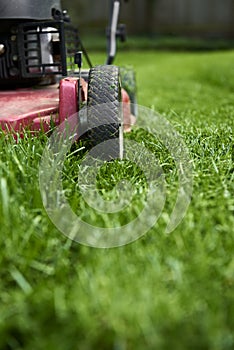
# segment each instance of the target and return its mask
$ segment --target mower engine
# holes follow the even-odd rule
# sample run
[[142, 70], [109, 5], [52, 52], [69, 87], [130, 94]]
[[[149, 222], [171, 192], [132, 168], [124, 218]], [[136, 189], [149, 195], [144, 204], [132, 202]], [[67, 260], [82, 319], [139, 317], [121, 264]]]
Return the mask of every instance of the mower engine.
[[69, 63], [74, 69], [73, 56], [75, 51], [79, 45], [77, 31], [69, 25], [69, 18], [66, 12], [61, 10], [60, 0], [44, 0], [42, 6], [42, 2], [38, 0], [12, 0], [7, 2], [0, 0], [0, 17], [1, 21], [0, 34], [0, 87], [11, 86], [34, 85], [40, 83], [51, 83], [54, 81], [53, 76], [59, 75], [66, 76]]

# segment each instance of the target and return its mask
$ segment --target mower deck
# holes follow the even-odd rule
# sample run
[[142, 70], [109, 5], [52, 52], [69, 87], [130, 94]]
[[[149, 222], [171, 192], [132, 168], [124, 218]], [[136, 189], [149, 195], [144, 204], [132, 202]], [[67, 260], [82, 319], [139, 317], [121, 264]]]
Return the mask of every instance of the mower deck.
[[22, 131], [22, 128], [28, 127], [29, 129], [38, 130], [42, 128], [48, 130], [51, 119], [52, 118], [55, 122], [58, 117], [59, 101], [59, 92], [58, 85], [56, 84], [47, 87], [25, 88], [10, 90], [0, 91], [0, 125], [3, 130], [7, 130]]

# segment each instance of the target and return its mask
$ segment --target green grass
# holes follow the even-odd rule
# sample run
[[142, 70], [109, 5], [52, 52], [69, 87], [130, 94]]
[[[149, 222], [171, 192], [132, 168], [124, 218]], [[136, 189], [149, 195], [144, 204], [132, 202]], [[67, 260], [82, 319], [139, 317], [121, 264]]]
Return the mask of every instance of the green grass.
[[[43, 135], [39, 138], [27, 137], [17, 143], [1, 135], [0, 140], [0, 250], [0, 349], [48, 349], [52, 350], [77, 349], [112, 349], [117, 350], [140, 349], [191, 349], [230, 350], [234, 348], [234, 185], [234, 137], [234, 105], [233, 101], [234, 83], [234, 52], [196, 53], [160, 53], [150, 52], [119, 53], [116, 64], [132, 64], [137, 71], [139, 104], [154, 108], [167, 118], [174, 127], [183, 137], [193, 161], [194, 187], [192, 201], [184, 219], [171, 235], [165, 234], [165, 224], [175, 200], [177, 180], [172, 161], [165, 169], [167, 184], [167, 198], [165, 208], [157, 224], [141, 239], [124, 247], [111, 249], [97, 249], [80, 245], [64, 237], [51, 223], [43, 207], [38, 184], [38, 167], [46, 139]], [[149, 147], [159, 158], [161, 162], [168, 162], [168, 152], [158, 149], [158, 144], [146, 139], [136, 130], [131, 137]], [[118, 177], [115, 169], [104, 168], [100, 185], [104, 192], [111, 189]], [[144, 205], [145, 179], [131, 169], [136, 191], [136, 203]], [[78, 160], [66, 162], [65, 171], [71, 178], [71, 190], [74, 182]], [[84, 215], [98, 224], [101, 220], [86, 208]], [[105, 60], [102, 54], [92, 55], [97, 64]], [[69, 191], [69, 182], [66, 177], [64, 183]]]

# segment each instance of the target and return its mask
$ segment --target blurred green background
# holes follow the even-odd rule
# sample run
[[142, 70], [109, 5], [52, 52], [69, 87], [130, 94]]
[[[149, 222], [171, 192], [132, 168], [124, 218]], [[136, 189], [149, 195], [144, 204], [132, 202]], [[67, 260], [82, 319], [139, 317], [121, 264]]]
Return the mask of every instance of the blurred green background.
[[[220, 48], [234, 46], [234, 0], [143, 0], [130, 0], [126, 2], [122, 1], [120, 21], [127, 24], [127, 30], [130, 40], [125, 46], [132, 45], [136, 46], [136, 42], [131, 39], [134, 37], [140, 37], [146, 40], [140, 40], [139, 45], [144, 48], [176, 47], [189, 48]], [[100, 40], [92, 40], [93, 37], [105, 36], [105, 29], [108, 23], [110, 1], [106, 0], [93, 1], [89, 0], [62, 0], [62, 5], [64, 9], [68, 9], [73, 22], [79, 29], [81, 35], [88, 39], [88, 45], [92, 48], [97, 49], [101, 44]]]

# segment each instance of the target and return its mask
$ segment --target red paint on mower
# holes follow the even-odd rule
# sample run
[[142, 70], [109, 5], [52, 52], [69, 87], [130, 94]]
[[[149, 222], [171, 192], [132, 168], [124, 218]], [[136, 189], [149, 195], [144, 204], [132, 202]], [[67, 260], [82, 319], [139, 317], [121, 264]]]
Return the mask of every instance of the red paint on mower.
[[[42, 130], [46, 132], [50, 130], [52, 124], [57, 126], [72, 115], [78, 112], [78, 100], [77, 96], [78, 86], [78, 78], [68, 77], [61, 80], [59, 85], [56, 84], [44, 87], [24, 88], [13, 90], [0, 91], [0, 125], [2, 130], [22, 133], [25, 128], [32, 131], [37, 131]], [[122, 88], [122, 95], [124, 122], [124, 127], [125, 131], [128, 131], [133, 123], [133, 117], [130, 111], [130, 98], [126, 91]], [[81, 89], [81, 98], [82, 102], [87, 101], [87, 82], [82, 78], [80, 83]]]
[[57, 85], [40, 88], [29, 88], [5, 91], [0, 91], [0, 124], [3, 130], [20, 132], [26, 127], [32, 130], [37, 130], [44, 126], [46, 131], [48, 128], [48, 123], [50, 123], [51, 117], [55, 119], [58, 114], [59, 102], [59, 91]]

